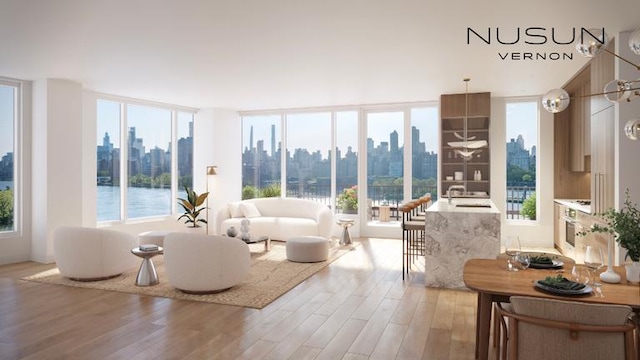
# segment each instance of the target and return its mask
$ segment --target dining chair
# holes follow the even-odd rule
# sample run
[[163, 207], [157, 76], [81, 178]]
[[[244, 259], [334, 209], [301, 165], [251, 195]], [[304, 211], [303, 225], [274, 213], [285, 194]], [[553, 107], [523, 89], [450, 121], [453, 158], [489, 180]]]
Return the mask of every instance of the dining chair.
[[574, 301], [515, 296], [511, 296], [508, 308], [500, 304], [495, 307], [501, 324], [499, 332], [500, 341], [496, 353], [496, 359], [522, 360], [533, 359], [561, 359], [565, 360], [578, 359], [624, 359], [628, 360], [635, 359], [637, 350], [634, 341], [634, 333], [635, 325], [631, 319], [632, 309], [628, 306], [603, 304], [591, 304]]

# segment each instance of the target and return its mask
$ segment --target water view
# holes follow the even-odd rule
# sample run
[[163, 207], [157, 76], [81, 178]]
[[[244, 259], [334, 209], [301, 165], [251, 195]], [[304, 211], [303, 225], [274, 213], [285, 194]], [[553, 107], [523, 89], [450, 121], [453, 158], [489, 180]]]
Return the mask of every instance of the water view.
[[0, 190], [13, 189], [13, 181], [0, 181]]
[[[127, 191], [127, 218], [131, 219], [158, 216], [163, 216], [171, 214], [171, 206], [176, 199], [172, 198], [170, 189], [157, 188], [129, 187]], [[120, 186], [97, 186], [97, 222], [120, 220]], [[178, 192], [178, 197], [185, 198], [186, 194], [183, 189]]]

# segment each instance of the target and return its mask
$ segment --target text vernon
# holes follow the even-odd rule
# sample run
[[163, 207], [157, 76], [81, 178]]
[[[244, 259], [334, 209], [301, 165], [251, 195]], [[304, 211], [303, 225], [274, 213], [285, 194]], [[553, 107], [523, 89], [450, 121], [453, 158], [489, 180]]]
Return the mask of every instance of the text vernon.
[[[528, 45], [544, 45], [551, 41], [553, 43], [559, 45], [568, 45], [574, 43], [576, 39], [576, 28], [572, 28], [569, 32], [561, 33], [554, 28], [549, 29], [542, 27], [529, 27], [522, 29], [519, 27], [506, 31], [497, 27], [495, 29], [487, 28], [485, 32], [471, 28], [467, 28], [467, 44], [470, 45], [472, 38], [479, 39], [485, 44], [490, 45], [494, 41], [502, 45], [514, 45], [522, 42]], [[516, 61], [525, 60], [550, 60], [554, 61], [563, 60], [573, 60], [573, 53], [561, 52], [533, 52], [498, 52], [498, 56], [503, 60], [512, 60]], [[599, 38], [589, 30], [584, 28], [580, 28], [579, 39], [592, 38], [601, 43], [604, 43], [604, 38]], [[604, 34], [604, 27], [601, 32]], [[495, 33], [495, 38], [491, 35]]]

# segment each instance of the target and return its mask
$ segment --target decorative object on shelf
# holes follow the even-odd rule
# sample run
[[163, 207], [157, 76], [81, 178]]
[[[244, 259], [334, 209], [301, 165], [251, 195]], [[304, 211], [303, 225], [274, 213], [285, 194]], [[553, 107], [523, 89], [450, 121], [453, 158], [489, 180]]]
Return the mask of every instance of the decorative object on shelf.
[[185, 224], [191, 224], [188, 228], [198, 228], [200, 227], [199, 223], [208, 224], [206, 219], [199, 218], [201, 212], [207, 208], [202, 206], [208, 196], [208, 192], [203, 193], [199, 195], [194, 191], [190, 188], [185, 186], [185, 190], [187, 194], [187, 199], [178, 198], [178, 204], [183, 207], [184, 213], [176, 220], [180, 220], [186, 217]]
[[338, 196], [337, 203], [338, 207], [343, 210], [343, 213], [357, 213], [358, 205], [358, 201], [357, 186], [355, 185], [351, 187], [343, 189], [343, 192]]
[[249, 240], [250, 238], [250, 220], [248, 219], [243, 219], [241, 222], [240, 232], [240, 236], [242, 240]]
[[468, 83], [471, 78], [464, 78], [465, 86], [465, 111], [463, 119], [463, 136], [454, 131], [454, 136], [463, 141], [448, 142], [448, 145], [455, 149], [455, 153], [461, 155], [465, 161], [472, 160], [474, 153], [479, 152], [479, 149], [488, 146], [488, 142], [485, 140], [473, 140], [477, 137], [473, 136], [469, 137], [468, 134]]
[[[629, 189], [625, 191], [626, 197], [623, 208], [619, 210], [611, 208], [600, 214], [606, 224], [605, 226], [595, 224], [588, 230], [579, 233], [579, 235], [585, 235], [590, 232], [608, 233], [615, 237], [615, 241], [623, 248], [628, 251], [624, 259], [630, 258], [633, 264], [626, 264], [627, 272], [627, 277], [631, 276], [632, 280], [635, 273], [640, 266], [640, 211], [635, 203], [632, 203], [629, 194]], [[612, 269], [613, 257], [613, 246], [610, 238], [609, 241], [608, 252], [609, 262], [607, 271], [601, 274], [601, 281], [609, 282], [610, 277], [616, 278], [611, 273], [615, 274]], [[616, 282], [620, 281], [619, 277]]]
[[[605, 48], [609, 42], [609, 38], [603, 29], [589, 29], [580, 36], [576, 44], [576, 51], [580, 54], [588, 58], [592, 58], [603, 52], [609, 53], [630, 65], [640, 72], [640, 65], [634, 63]], [[602, 95], [607, 100], [612, 103], [629, 102], [635, 97], [640, 97], [640, 79], [629, 81], [620, 79], [616, 79], [606, 84], [602, 92], [598, 93], [583, 95], [579, 97], [589, 97]], [[571, 97], [564, 89], [553, 89], [546, 93], [542, 99], [542, 104], [545, 109], [552, 113], [557, 113], [563, 111], [569, 106]], [[640, 119], [632, 119], [625, 125], [625, 135], [632, 140], [638, 140], [640, 131]], [[629, 47], [635, 54], [640, 55], [640, 27], [632, 33], [629, 39]]]
[[234, 237], [236, 237], [238, 234], [238, 232], [236, 228], [232, 226], [229, 228], [228, 228], [226, 232], [227, 236]]
[[[206, 169], [207, 178], [206, 179], [206, 187], [207, 195], [209, 192], [209, 185], [210, 177], [218, 174], [216, 170], [217, 166], [207, 166]], [[207, 197], [206, 215], [207, 221], [204, 223], [208, 224], [206, 226], [206, 233], [208, 236], [209, 232], [208, 226], [209, 210], [209, 201]]]

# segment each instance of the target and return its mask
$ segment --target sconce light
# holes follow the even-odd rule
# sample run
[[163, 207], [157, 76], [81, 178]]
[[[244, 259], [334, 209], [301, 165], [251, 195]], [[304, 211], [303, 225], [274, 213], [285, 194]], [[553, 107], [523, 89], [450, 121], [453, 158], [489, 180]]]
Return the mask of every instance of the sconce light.
[[[209, 177], [214, 175], [218, 175], [216, 170], [217, 166], [207, 166], [206, 169], [206, 176], [207, 174], [206, 183], [206, 192], [209, 193]], [[206, 233], [208, 236], [209, 232], [208, 230], [209, 226], [209, 223], [208, 225], [209, 219], [209, 196], [207, 196], [207, 201], [206, 199], [207, 204], [206, 209], [206, 221], [207, 219], [206, 228]]]
[[[606, 52], [614, 56], [631, 65], [640, 71], [640, 66], [612, 52], [606, 48], [610, 38], [604, 33], [604, 29], [591, 29], [587, 31], [591, 36], [581, 36], [576, 45], [576, 51], [580, 54], [588, 58], [592, 58], [603, 52]], [[629, 102], [635, 97], [640, 97], [640, 87], [634, 84], [639, 83], [640, 79], [631, 81], [616, 79], [606, 84], [602, 92], [593, 94], [584, 95], [580, 97], [604, 96], [607, 101], [614, 103], [619, 103], [624, 101]], [[571, 99], [568, 93], [563, 89], [553, 89], [546, 93], [542, 99], [542, 106], [551, 113], [557, 113], [566, 109], [569, 105]], [[636, 119], [628, 122], [625, 127], [625, 133], [628, 138], [633, 140], [637, 140], [639, 136], [640, 120]], [[640, 55], [640, 27], [631, 34], [629, 41], [629, 47], [635, 54]]]

